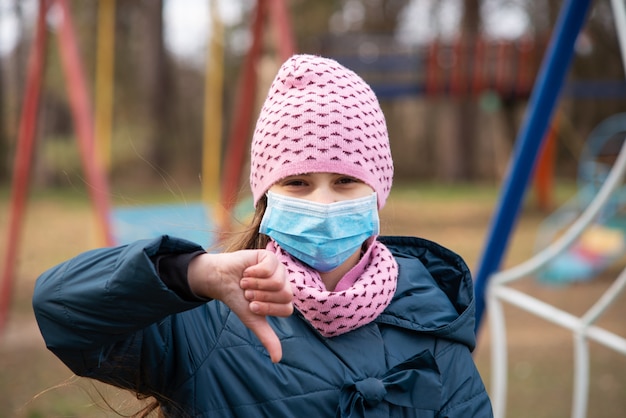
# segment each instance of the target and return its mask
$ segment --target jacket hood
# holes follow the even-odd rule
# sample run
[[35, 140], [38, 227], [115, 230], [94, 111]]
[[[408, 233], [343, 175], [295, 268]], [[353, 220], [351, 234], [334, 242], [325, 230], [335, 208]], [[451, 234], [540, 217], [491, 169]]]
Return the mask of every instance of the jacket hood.
[[461, 257], [455, 253], [431, 241], [420, 238], [408, 237], [379, 237], [378, 239], [389, 248], [398, 263], [399, 271], [398, 286], [393, 301], [376, 321], [398, 326], [465, 344], [471, 350], [475, 349], [476, 341], [474, 330], [475, 310], [473, 283], [469, 269]]

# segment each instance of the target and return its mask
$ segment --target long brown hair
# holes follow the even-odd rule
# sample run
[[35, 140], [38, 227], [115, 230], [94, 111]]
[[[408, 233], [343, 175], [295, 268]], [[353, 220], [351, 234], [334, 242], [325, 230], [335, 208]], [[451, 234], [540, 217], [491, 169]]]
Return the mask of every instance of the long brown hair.
[[246, 249], [264, 249], [267, 245], [269, 238], [268, 236], [259, 233], [260, 225], [267, 206], [267, 200], [266, 196], [262, 196], [257, 203], [255, 209], [254, 213], [250, 222], [243, 230], [229, 233], [230, 236], [225, 239], [221, 245], [224, 251], [229, 252]]

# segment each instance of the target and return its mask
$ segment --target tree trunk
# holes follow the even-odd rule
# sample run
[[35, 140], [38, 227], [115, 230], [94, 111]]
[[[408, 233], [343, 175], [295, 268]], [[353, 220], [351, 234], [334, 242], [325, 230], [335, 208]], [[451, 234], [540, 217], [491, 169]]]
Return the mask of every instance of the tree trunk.
[[458, 65], [462, 65], [461, 71], [467, 84], [460, 86], [461, 92], [455, 103], [456, 132], [453, 147], [449, 151], [454, 163], [449, 165], [450, 169], [445, 179], [449, 181], [465, 181], [474, 179], [476, 171], [474, 167], [476, 156], [474, 151], [477, 147], [477, 126], [478, 108], [474, 99], [470, 94], [473, 67], [474, 45], [479, 33], [480, 21], [480, 0], [466, 0], [464, 3], [465, 7], [461, 24], [461, 39], [466, 41], [460, 51], [461, 56]]
[[5, 111], [6, 113], [5, 104], [4, 81], [4, 74], [3, 67], [0, 62], [0, 184], [9, 179], [9, 152], [8, 135], [6, 134]]
[[145, 35], [143, 41], [143, 50], [144, 56], [140, 66], [145, 84], [145, 92], [147, 119], [147, 126], [148, 156], [150, 163], [162, 170], [169, 170], [173, 164], [172, 155], [174, 149], [175, 139], [170, 136], [171, 116], [173, 112], [167, 112], [171, 105], [172, 89], [170, 69], [166, 54], [164, 41], [163, 0], [147, 0], [142, 3], [144, 14], [143, 22], [145, 26]]
[[22, 6], [20, 0], [15, 0], [11, 6], [16, 19], [18, 23], [19, 39], [13, 51], [3, 59], [4, 63], [0, 63], [0, 182], [10, 179], [13, 153], [12, 149], [14, 144], [11, 138], [16, 138], [21, 108], [26, 64], [26, 50], [29, 44], [27, 35], [24, 31], [29, 29], [24, 25]]

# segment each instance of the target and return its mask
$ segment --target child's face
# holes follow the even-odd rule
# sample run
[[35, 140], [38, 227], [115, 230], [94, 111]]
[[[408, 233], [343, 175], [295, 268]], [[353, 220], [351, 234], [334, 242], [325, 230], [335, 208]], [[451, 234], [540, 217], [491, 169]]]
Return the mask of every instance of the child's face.
[[367, 196], [373, 193], [373, 189], [368, 185], [353, 177], [335, 173], [307, 173], [309, 174], [296, 175], [283, 178], [273, 185], [270, 189], [272, 192], [292, 197], [309, 200], [314, 202], [326, 204], [346, 200], [354, 199]]

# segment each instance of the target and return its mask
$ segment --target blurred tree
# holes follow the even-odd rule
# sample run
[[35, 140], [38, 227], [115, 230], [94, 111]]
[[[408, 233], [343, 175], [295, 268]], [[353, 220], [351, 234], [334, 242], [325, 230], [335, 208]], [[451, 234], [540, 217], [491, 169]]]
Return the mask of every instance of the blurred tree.
[[17, 134], [17, 129], [22, 100], [21, 95], [23, 90], [25, 73], [28, 41], [31, 37], [27, 33], [27, 28], [24, 22], [23, 5], [19, 0], [14, 0], [0, 9], [0, 13], [13, 14], [16, 23], [17, 41], [14, 49], [1, 58], [0, 67], [0, 181], [8, 180], [10, 177], [12, 150]]
[[144, 29], [141, 39], [142, 51], [140, 66], [143, 77], [145, 92], [147, 118], [146, 132], [148, 148], [148, 157], [150, 162], [159, 168], [168, 171], [174, 163], [171, 158], [175, 150], [176, 140], [171, 129], [172, 123], [170, 109], [174, 92], [173, 88], [169, 62], [166, 51], [164, 39], [163, 0], [145, 0], [140, 3], [143, 10], [141, 22]]
[[409, 4], [410, 0], [322, 0], [313, 2], [302, 0], [290, 1], [291, 17], [299, 52], [310, 53], [318, 53], [322, 48], [322, 43], [329, 32], [337, 34], [346, 33], [356, 33], [381, 34], [388, 35], [393, 34], [398, 23], [399, 14]]
[[[168, 52], [164, 39], [163, 0], [117, 0], [116, 14], [115, 109], [113, 140], [114, 180], [136, 182], [158, 179], [165, 173], [181, 181], [196, 181], [201, 162], [202, 119], [204, 72], [200, 59], [190, 63]], [[402, 110], [402, 100], [385, 99], [382, 104], [389, 119], [393, 121], [398, 149], [403, 149], [409, 131], [416, 137], [410, 138], [421, 151], [417, 158], [423, 158], [425, 149], [434, 158], [427, 158], [419, 172], [406, 170], [413, 178], [440, 179], [450, 182], [476, 180], [480, 173], [495, 175], [479, 168], [487, 163], [479, 150], [491, 145], [484, 138], [484, 127], [478, 123], [482, 111], [473, 98], [442, 95], [436, 98], [422, 96], [402, 99], [419, 102], [428, 101], [428, 106], [409, 112]], [[343, 48], [351, 53], [366, 40], [369, 45], [378, 45], [380, 51], [390, 53], [402, 11], [419, 0], [287, 0], [298, 53], [332, 53]], [[569, 81], [612, 79], [623, 80], [623, 69], [609, 0], [597, 0], [594, 4], [577, 49]], [[11, 155], [11, 142], [16, 135], [27, 55], [33, 26], [19, 24], [21, 46], [3, 59], [0, 112], [0, 155]], [[59, 123], [67, 114], [66, 87], [59, 60], [56, 39], [50, 39], [40, 135], [63, 151], [75, 146], [65, 123]], [[238, 117], [233, 105], [238, 76], [250, 38], [249, 30], [255, 1], [241, 2], [243, 20], [226, 27], [224, 105], [224, 120]], [[567, 121], [574, 122], [582, 139], [602, 119], [623, 107], [623, 100], [616, 98], [575, 99], [565, 96], [558, 104]], [[87, 79], [93, 82], [95, 71], [97, 1], [70, 0]], [[525, 8], [528, 35], [540, 40], [546, 38], [553, 28], [562, 4], [561, 0], [550, 0], [543, 2], [515, 1], [516, 8]], [[488, 1], [489, 9], [480, 9], [488, 3], [480, 0], [457, 2], [463, 8], [455, 37], [469, 40], [483, 35], [481, 13], [492, 13], [510, 6], [511, 0]], [[507, 128], [492, 135], [515, 140], [528, 99], [501, 95], [497, 117]], [[451, 17], [441, 2], [431, 2], [426, 9], [431, 16], [429, 27], [436, 33], [426, 34], [448, 43], [449, 32], [445, 24]], [[8, 0], [16, 16], [21, 16], [26, 6], [19, 0]], [[6, 157], [0, 163], [0, 178], [8, 178]], [[273, 54], [274, 40], [268, 38], [266, 53]], [[228, 138], [231, 123], [225, 122], [224, 138]], [[152, 170], [137, 162], [142, 159], [157, 169]], [[420, 125], [411, 131], [404, 127], [410, 123]], [[467, 58], [474, 53], [470, 47], [464, 51]], [[54, 36], [54, 20], [51, 14], [50, 29]], [[411, 122], [405, 119], [411, 113]]]
[[8, 138], [5, 119], [6, 119], [5, 115], [6, 111], [5, 108], [4, 79], [3, 65], [0, 65], [0, 183], [9, 179], [9, 159], [8, 155], [9, 147]]
[[[572, 79], [582, 81], [592, 81], [611, 80], [624, 81], [624, 64], [620, 52], [620, 47], [616, 32], [614, 11], [609, 0], [602, 0], [592, 3], [587, 23], [578, 38], [575, 48], [575, 55], [570, 73]], [[600, 94], [602, 89], [596, 89], [597, 96], [590, 100], [581, 98], [570, 102], [571, 110], [570, 116], [571, 120], [575, 120], [577, 125], [583, 127], [583, 132], [588, 132], [604, 119], [610, 115], [624, 111], [624, 101], [607, 94]], [[588, 85], [587, 92], [594, 92], [594, 88]]]
[[[453, 143], [449, 150], [439, 155], [447, 155], [451, 159], [442, 162], [444, 168], [443, 179], [447, 181], [470, 181], [476, 178], [475, 163], [477, 136], [477, 127], [478, 107], [474, 96], [462, 94], [456, 99], [456, 132], [452, 139]], [[475, 41], [479, 36], [481, 25], [480, 0], [465, 0], [463, 4], [463, 10], [459, 38], [466, 41], [460, 53], [465, 55], [461, 58], [461, 63], [473, 63]], [[467, 72], [467, 80], [472, 80], [473, 65], [466, 65], [462, 71]]]
[[[550, 36], [561, 7], [563, 1], [552, 0], [545, 2], [524, 2], [525, 9], [529, 24], [528, 35], [533, 35], [536, 42], [543, 42]], [[504, 122], [505, 139], [509, 140], [511, 144], [515, 141], [520, 123], [520, 107], [526, 107], [527, 101], [514, 96], [503, 96], [501, 99], [501, 111]], [[542, 61], [545, 51], [541, 51], [538, 58]], [[535, 47], [538, 47], [536, 43]]]
[[[565, 167], [561, 172], [570, 173], [575, 172], [579, 153], [589, 132], [605, 118], [615, 113], [623, 111], [624, 99], [617, 96], [602, 96], [600, 91], [594, 91], [588, 83], [592, 81], [613, 80], [624, 81], [623, 63], [619, 52], [619, 44], [615, 27], [614, 12], [609, 0], [600, 0], [593, 2], [584, 27], [578, 38], [575, 48], [575, 53], [568, 74], [568, 82], [573, 82], [586, 84], [588, 97], [576, 97], [564, 95], [557, 104], [561, 119], [560, 124], [570, 127], [575, 125], [577, 130], [557, 130], [559, 141], [559, 167]], [[528, 34], [533, 36], [537, 41], [545, 41], [551, 36], [564, 3], [557, 0], [550, 0], [545, 2], [524, 2], [529, 25]], [[502, 113], [505, 123], [505, 137], [511, 141], [515, 141], [521, 121], [521, 116], [528, 102], [512, 97], [502, 97]], [[538, 59], [543, 60], [546, 51], [541, 51]]]
[[182, 63], [175, 65], [165, 46], [165, 28], [163, 16], [163, 0], [118, 0], [116, 7], [116, 29], [115, 116], [122, 135], [117, 135], [119, 154], [112, 164], [116, 167], [113, 175], [115, 180], [126, 182], [157, 182], [164, 176], [174, 175], [177, 167], [198, 166], [190, 163], [198, 153], [189, 155], [182, 145], [190, 141], [185, 132], [177, 130], [177, 118], [183, 112], [179, 108], [182, 102], [178, 97], [188, 97], [192, 102], [197, 92], [203, 90], [200, 83], [194, 88], [179, 91], [178, 80], [186, 77], [187, 71], [198, 72]]
[[313, 2], [304, 0], [295, 0], [288, 2], [290, 9], [290, 16], [296, 42], [296, 50], [301, 53], [305, 52], [314, 53], [320, 50], [320, 35], [328, 32], [329, 28], [329, 19], [340, 7], [338, 0], [318, 0]]
[[[374, 33], [394, 33], [398, 23], [398, 17], [401, 12], [410, 2], [409, 0], [369, 0], [367, 1], [362, 1], [365, 11], [362, 27], [360, 29], [365, 32]], [[355, 0], [347, 0], [344, 4], [349, 2]]]

